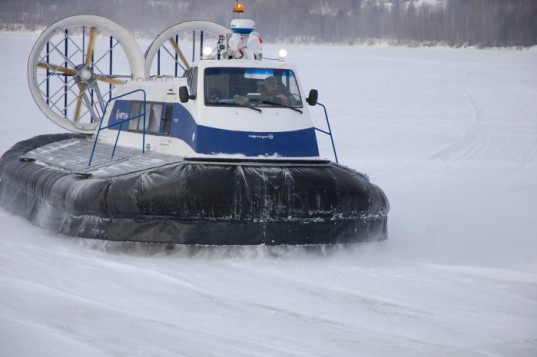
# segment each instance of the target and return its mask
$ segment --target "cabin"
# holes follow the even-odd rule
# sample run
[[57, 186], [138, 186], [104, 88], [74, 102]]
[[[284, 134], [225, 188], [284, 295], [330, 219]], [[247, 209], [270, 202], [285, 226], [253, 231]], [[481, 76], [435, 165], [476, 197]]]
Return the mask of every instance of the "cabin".
[[145, 81], [132, 81], [118, 88], [103, 121], [99, 135], [99, 142], [117, 145], [139, 147], [143, 135], [144, 149], [185, 157], [201, 157], [205, 156], [283, 159], [319, 159], [319, 151], [316, 136], [316, 131], [307, 106], [316, 104], [317, 91], [313, 90], [306, 96], [295, 67], [285, 61], [284, 55], [276, 60], [263, 60], [261, 53], [253, 53], [246, 48], [241, 48], [242, 58], [236, 58], [229, 47], [234, 35], [239, 33], [244, 37], [244, 29], [233, 33], [227, 41], [228, 45], [216, 52], [205, 56], [190, 67], [181, 78], [154, 76]]

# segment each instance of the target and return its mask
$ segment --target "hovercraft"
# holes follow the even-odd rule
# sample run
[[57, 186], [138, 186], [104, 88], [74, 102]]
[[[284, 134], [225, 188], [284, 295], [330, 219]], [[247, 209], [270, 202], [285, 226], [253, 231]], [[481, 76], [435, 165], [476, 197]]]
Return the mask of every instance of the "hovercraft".
[[[316, 89], [305, 96], [294, 66], [287, 62], [284, 50], [273, 60], [263, 59], [262, 41], [253, 21], [236, 17], [229, 28], [203, 21], [179, 23], [162, 32], [143, 54], [134, 38], [122, 26], [102, 17], [81, 15], [60, 20], [42, 33], [31, 52], [28, 64], [29, 86], [36, 103], [49, 119], [73, 133], [42, 135], [16, 144], [0, 158], [0, 205], [11, 212], [23, 216], [40, 226], [71, 236], [120, 241], [215, 245], [290, 244], [322, 244], [360, 242], [387, 238], [387, 217], [389, 205], [386, 195], [363, 174], [329, 160], [320, 157], [317, 135], [332, 136], [326, 115], [327, 130], [315, 128], [308, 107], [318, 105]], [[237, 2], [234, 11], [243, 12], [243, 6]]]

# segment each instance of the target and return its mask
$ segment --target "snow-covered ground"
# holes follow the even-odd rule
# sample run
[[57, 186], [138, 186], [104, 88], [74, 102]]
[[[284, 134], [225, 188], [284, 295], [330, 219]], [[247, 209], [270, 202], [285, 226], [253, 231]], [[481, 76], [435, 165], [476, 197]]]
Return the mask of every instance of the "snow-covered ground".
[[[342, 249], [310, 249], [287, 247], [142, 249], [138, 246], [118, 245], [59, 236], [0, 210], [0, 356], [11, 356], [350, 356], [537, 356], [537, 113], [537, 50], [419, 49], [371, 47], [287, 46], [290, 61], [297, 62], [305, 88], [319, 88], [321, 102], [328, 106], [341, 163], [365, 172], [385, 190], [391, 202], [388, 241]], [[26, 61], [36, 36], [0, 33], [0, 107], [3, 113], [0, 129], [0, 154], [19, 141], [38, 134], [60, 132], [36, 107], [26, 86]], [[322, 108], [312, 108], [322, 123]], [[266, 46], [274, 53], [278, 46]]]

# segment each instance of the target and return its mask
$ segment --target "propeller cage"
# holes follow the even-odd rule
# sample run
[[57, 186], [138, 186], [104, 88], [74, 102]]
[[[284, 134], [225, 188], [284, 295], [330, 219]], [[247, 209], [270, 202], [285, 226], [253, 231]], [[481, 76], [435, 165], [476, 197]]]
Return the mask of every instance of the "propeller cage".
[[107, 101], [111, 99], [114, 88], [123, 84], [130, 80], [147, 80], [151, 77], [158, 76], [181, 77], [194, 61], [203, 57], [203, 47], [219, 48], [222, 39], [229, 36], [230, 30], [217, 24], [201, 21], [193, 21], [177, 24], [162, 32], [151, 44], [144, 54], [136, 41], [128, 31], [116, 23], [103, 17], [87, 15], [67, 17], [48, 27], [39, 37], [30, 54], [28, 65], [28, 80], [31, 93], [37, 105], [48, 118], [63, 128], [77, 133], [90, 134], [98, 127]]

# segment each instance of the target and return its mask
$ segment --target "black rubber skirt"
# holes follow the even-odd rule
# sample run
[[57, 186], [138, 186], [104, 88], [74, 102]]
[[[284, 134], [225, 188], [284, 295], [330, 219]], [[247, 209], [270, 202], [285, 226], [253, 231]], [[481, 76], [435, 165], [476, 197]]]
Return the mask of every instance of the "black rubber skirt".
[[387, 238], [387, 216], [389, 204], [385, 194], [365, 176], [348, 168], [332, 163], [292, 162], [286, 163], [270, 161], [244, 162], [183, 160], [167, 165], [124, 175], [102, 178], [70, 172], [24, 159], [24, 154], [46, 144], [75, 137], [72, 133], [40, 136], [16, 144], [0, 158], [0, 206], [41, 226], [66, 235], [115, 241], [156, 242], [178, 244], [223, 245], [326, 244], [360, 242]]

